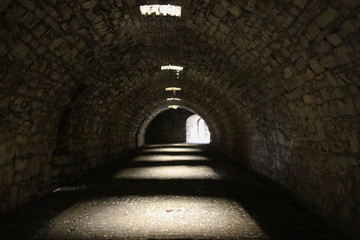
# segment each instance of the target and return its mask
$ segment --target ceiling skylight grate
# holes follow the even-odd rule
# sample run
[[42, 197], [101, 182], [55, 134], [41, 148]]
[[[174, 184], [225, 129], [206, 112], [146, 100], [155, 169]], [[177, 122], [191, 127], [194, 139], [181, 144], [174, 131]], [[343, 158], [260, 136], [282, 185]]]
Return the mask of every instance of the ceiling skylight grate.
[[171, 105], [169, 106], [168, 107], [168, 108], [172, 108], [175, 109], [179, 108], [179, 105]]
[[172, 16], [181, 17], [181, 8], [180, 6], [170, 5], [161, 5], [155, 4], [153, 5], [144, 5], [140, 6], [140, 11], [142, 15], [150, 15], [154, 14], [157, 15], [161, 15], [165, 16], [168, 15]]

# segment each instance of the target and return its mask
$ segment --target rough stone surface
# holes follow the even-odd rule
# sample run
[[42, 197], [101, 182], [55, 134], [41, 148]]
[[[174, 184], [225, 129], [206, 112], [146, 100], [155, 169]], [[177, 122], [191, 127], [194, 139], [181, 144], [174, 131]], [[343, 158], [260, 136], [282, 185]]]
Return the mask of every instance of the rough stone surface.
[[[283, 1], [183, 1], [175, 0], [167, 2], [182, 5], [183, 17], [141, 16], [138, 7], [139, 1], [98, 0], [86, 1], [34, 1], [6, 0], [0, 2], [0, 197], [0, 210], [7, 211], [49, 191], [63, 181], [82, 175], [88, 170], [114, 160], [124, 152], [142, 144], [147, 126], [156, 115], [167, 108], [166, 99], [170, 94], [163, 89], [171, 85], [183, 88], [177, 95], [183, 99], [182, 106], [203, 116], [212, 132], [213, 144], [235, 160], [290, 189], [304, 205], [344, 231], [359, 238], [360, 153], [359, 32], [359, 1], [309, 1], [305, 0]], [[181, 65], [185, 68], [178, 79], [172, 71], [160, 71], [160, 67], [168, 64]]]

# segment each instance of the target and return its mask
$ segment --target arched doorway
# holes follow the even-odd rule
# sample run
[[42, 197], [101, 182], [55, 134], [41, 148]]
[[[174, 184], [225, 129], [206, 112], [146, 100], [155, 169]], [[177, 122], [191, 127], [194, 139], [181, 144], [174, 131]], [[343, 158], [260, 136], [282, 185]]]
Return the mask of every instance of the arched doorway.
[[210, 132], [206, 123], [205, 122], [199, 115], [195, 114], [187, 118], [186, 125], [186, 142], [189, 143], [202, 143], [207, 144], [205, 143], [210, 143]]

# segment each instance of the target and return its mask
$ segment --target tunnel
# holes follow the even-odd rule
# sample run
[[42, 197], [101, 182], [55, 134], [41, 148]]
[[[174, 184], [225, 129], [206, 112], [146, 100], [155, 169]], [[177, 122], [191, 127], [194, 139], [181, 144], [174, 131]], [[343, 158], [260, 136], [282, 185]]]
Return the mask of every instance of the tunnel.
[[[111, 164], [126, 165], [126, 157], [142, 149], [150, 149], [157, 144], [174, 144], [170, 149], [186, 148], [195, 157], [201, 157], [187, 148], [211, 149], [228, 161], [237, 169], [253, 174], [286, 191], [295, 199], [294, 203], [349, 238], [360, 238], [360, 157], [359, 153], [360, 123], [360, 2], [356, 0], [298, 0], [268, 1], [250, 0], [146, 0], [1, 0], [0, 6], [0, 212], [2, 216], [13, 215], [33, 202], [40, 201], [62, 186], [69, 186]], [[199, 115], [207, 125], [211, 138], [207, 144], [181, 146], [186, 140], [186, 119], [194, 114]], [[216, 186], [217, 182], [199, 182], [208, 184]], [[239, 173], [236, 181], [242, 180]]]

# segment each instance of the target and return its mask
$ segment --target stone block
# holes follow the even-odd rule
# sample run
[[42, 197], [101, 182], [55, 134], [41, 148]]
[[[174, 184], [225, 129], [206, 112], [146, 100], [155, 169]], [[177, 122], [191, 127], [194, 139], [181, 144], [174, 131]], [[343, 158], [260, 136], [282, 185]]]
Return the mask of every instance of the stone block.
[[30, 50], [29, 49], [25, 44], [20, 42], [21, 43], [19, 43], [12, 49], [11, 54], [20, 59], [25, 59]]
[[345, 98], [345, 111], [347, 115], [356, 115], [355, 106], [354, 108], [353, 100], [350, 98]]
[[31, 10], [31, 11], [35, 9], [35, 7], [34, 3], [30, 0], [23, 0], [19, 1], [19, 3], [29, 10]]
[[72, 163], [72, 159], [71, 155], [56, 155], [54, 156], [53, 157], [53, 164], [56, 166], [64, 166], [68, 165]]
[[314, 40], [318, 35], [320, 33], [320, 29], [318, 25], [314, 23], [311, 23], [306, 30], [307, 32], [307, 36], [310, 40]]
[[318, 55], [322, 55], [326, 53], [331, 49], [331, 45], [326, 41], [322, 41], [318, 44], [317, 43], [314, 49], [315, 51]]
[[0, 56], [5, 56], [9, 51], [9, 49], [5, 43], [1, 42], [0, 43]]
[[228, 11], [236, 17], [239, 17], [241, 13], [241, 12], [240, 8], [233, 6], [229, 8]]
[[126, 0], [127, 3], [129, 7], [135, 7], [137, 3], [136, 4], [136, 0]]
[[28, 139], [29, 138], [25, 135], [17, 135], [16, 138], [16, 143], [19, 144], [26, 144]]
[[215, 15], [221, 18], [225, 16], [226, 14], [226, 9], [225, 9], [221, 7], [217, 7], [213, 9]]
[[291, 15], [289, 15], [285, 20], [282, 25], [283, 28], [287, 28], [291, 25], [295, 18]]
[[329, 8], [320, 15], [315, 21], [320, 27], [324, 28], [330, 24], [331, 23], [335, 21], [335, 19], [339, 17], [339, 13], [335, 10], [331, 8]]
[[330, 44], [332, 44], [334, 46], [338, 46], [343, 43], [343, 41], [339, 35], [334, 33], [329, 35], [326, 38]]
[[325, 68], [335, 68], [333, 67], [337, 66], [338, 62], [337, 63], [337, 58], [335, 58], [335, 56], [331, 54], [328, 55], [324, 57], [320, 60], [320, 64]]
[[337, 59], [340, 64], [347, 64], [351, 62], [351, 59], [348, 54], [350, 53], [350, 48], [344, 45], [342, 45], [334, 49], [334, 53]]
[[49, 16], [48, 15], [45, 19], [45, 23], [55, 30], [56, 31], [60, 32], [61, 30], [58, 23]]
[[293, 77], [293, 69], [290, 67], [286, 67], [283, 71], [283, 75], [285, 79], [290, 78], [292, 75]]
[[321, 90], [320, 88], [320, 93], [321, 97], [325, 100], [329, 100], [334, 98], [334, 96], [332, 92], [329, 88], [322, 88]]
[[310, 105], [308, 104], [313, 104], [314, 102], [314, 98], [310, 95], [304, 95], [303, 98], [304, 103]]
[[353, 153], [358, 153], [359, 151], [359, 134], [356, 132], [354, 132], [349, 135], [350, 151]]
[[22, 22], [30, 29], [32, 29], [39, 20], [32, 12], [29, 12], [22, 18]]
[[33, 31], [33, 33], [36, 38], [40, 38], [45, 32], [46, 30], [45, 26], [41, 25], [37, 26]]
[[61, 47], [59, 46], [65, 42], [62, 38], [58, 38], [54, 40], [49, 44], [48, 48], [52, 51], [54, 51], [56, 48]]
[[324, 72], [325, 70], [317, 60], [313, 58], [314, 59], [309, 60], [309, 65], [310, 67], [315, 73], [320, 74]]
[[335, 86], [339, 86], [338, 81], [337, 83], [336, 79], [330, 71], [326, 71], [328, 72], [325, 72], [325, 75], [327, 79], [330, 83], [331, 85], [337, 87]]
[[349, 87], [348, 85], [349, 92], [351, 95], [355, 95], [360, 93], [360, 87], [356, 85], [350, 85]]
[[317, 140], [326, 140], [327, 138], [322, 122], [318, 120], [317, 122], [316, 120], [315, 126], [316, 124]]
[[308, 1], [309, 0], [295, 0], [293, 1], [295, 5], [301, 8], [303, 8], [307, 5]]
[[84, 9], [92, 9], [97, 5], [97, 1], [95, 0], [91, 0], [93, 1], [86, 1], [81, 4]]
[[25, 159], [16, 159], [15, 162], [15, 170], [18, 171], [24, 170], [27, 166], [27, 160]]
[[36, 158], [34, 160], [33, 158], [31, 162], [30, 162], [28, 167], [27, 170], [28, 171], [30, 176], [35, 176], [39, 174], [41, 169], [41, 165], [40, 161]]

